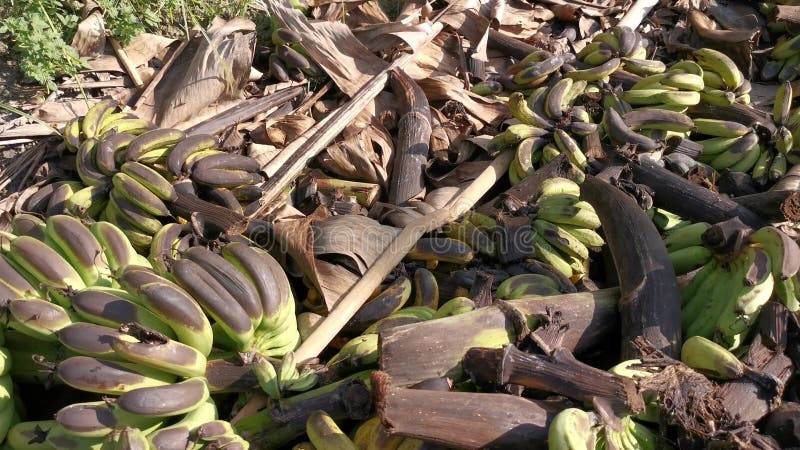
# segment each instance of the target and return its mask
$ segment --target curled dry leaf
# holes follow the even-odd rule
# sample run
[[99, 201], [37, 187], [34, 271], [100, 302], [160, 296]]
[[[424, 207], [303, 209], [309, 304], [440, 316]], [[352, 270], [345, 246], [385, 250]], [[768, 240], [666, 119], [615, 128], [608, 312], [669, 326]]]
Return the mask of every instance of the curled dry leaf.
[[417, 49], [426, 40], [426, 36], [433, 32], [433, 27], [431, 23], [427, 22], [411, 25], [395, 22], [363, 26], [353, 30], [353, 34], [368, 48], [375, 53], [385, 51], [405, 45], [413, 49]]
[[382, 126], [370, 125], [356, 134], [349, 137], [330, 146], [317, 157], [317, 161], [326, 171], [345, 179], [375, 183], [385, 187], [389, 176], [387, 165], [393, 151], [393, 145], [391, 136]]
[[687, 16], [692, 29], [702, 42], [694, 47], [698, 48], [705, 46], [724, 52], [731, 57], [743, 73], [750, 74], [752, 65], [752, 54], [760, 34], [760, 29], [719, 30], [715, 21], [700, 11], [690, 11]]
[[391, 243], [399, 229], [381, 224], [370, 218], [358, 215], [347, 215], [343, 216], [332, 216], [322, 221], [315, 222], [312, 227], [314, 235], [314, 255], [318, 257], [326, 255], [336, 255], [348, 257], [357, 269], [359, 274], [363, 274], [369, 267]]
[[269, 14], [303, 36], [303, 47], [315, 62], [320, 65], [342, 91], [349, 96], [354, 96], [360, 87], [387, 67], [387, 63], [376, 56], [357, 39], [346, 25], [339, 22], [331, 22], [327, 21], [311, 23], [304, 17], [302, 13], [276, 1], [267, 1], [266, 5]]
[[95, 3], [94, 6], [87, 16], [79, 23], [71, 44], [76, 50], [81, 57], [95, 56], [103, 53], [106, 41], [106, 35], [104, 26], [102, 13]]
[[273, 121], [269, 121], [264, 124], [263, 137], [263, 142], [258, 143], [269, 144], [279, 147], [284, 147], [287, 143], [292, 141], [313, 126], [317, 122], [312, 118], [304, 115], [294, 114], [290, 114], [281, 117]]
[[400, 230], [380, 224], [376, 221], [363, 216], [328, 216], [324, 208], [318, 208], [313, 214], [303, 219], [283, 221], [275, 224], [275, 231], [278, 242], [299, 265], [303, 273], [322, 297], [325, 309], [330, 310], [336, 304], [343, 294], [351, 288], [360, 277], [355, 273], [341, 265], [330, 262], [319, 257], [339, 259], [346, 257], [355, 272], [363, 274], [390, 244]]
[[242, 18], [235, 18], [227, 22], [216, 19], [207, 32], [208, 40], [202, 38], [191, 58], [190, 62], [187, 66], [173, 66], [173, 71], [181, 67], [185, 70], [162, 80], [165, 84], [162, 91], [166, 94], [164, 100], [156, 104], [156, 122], [162, 127], [168, 127], [192, 117], [204, 108], [219, 99], [229, 99], [237, 96], [249, 77], [255, 42], [255, 25], [252, 21]]
[[[450, 75], [440, 74], [423, 79], [416, 80], [430, 101], [453, 100], [462, 104], [467, 111], [485, 124], [498, 125], [508, 114], [506, 103], [489, 99], [475, 94], [463, 88], [460, 80]], [[484, 124], [478, 124], [478, 128], [482, 128]]]

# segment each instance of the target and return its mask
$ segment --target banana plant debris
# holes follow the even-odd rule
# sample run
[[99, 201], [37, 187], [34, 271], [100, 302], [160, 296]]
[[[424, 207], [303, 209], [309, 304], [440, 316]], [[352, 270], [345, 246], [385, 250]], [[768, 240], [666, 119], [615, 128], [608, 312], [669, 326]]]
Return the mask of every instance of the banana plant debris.
[[214, 18], [207, 29], [176, 21], [185, 36], [141, 34], [124, 47], [114, 34], [111, 14], [89, 0], [72, 44], [86, 60], [86, 70], [57, 78], [58, 90], [37, 98], [2, 90], [0, 209], [0, 443], [10, 450], [81, 449], [482, 449], [621, 450], [800, 447], [800, 287], [800, 122], [800, 3], [687, 0], [673, 2], [596, 0], [382, 1], [277, 0], [248, 2], [241, 17]]

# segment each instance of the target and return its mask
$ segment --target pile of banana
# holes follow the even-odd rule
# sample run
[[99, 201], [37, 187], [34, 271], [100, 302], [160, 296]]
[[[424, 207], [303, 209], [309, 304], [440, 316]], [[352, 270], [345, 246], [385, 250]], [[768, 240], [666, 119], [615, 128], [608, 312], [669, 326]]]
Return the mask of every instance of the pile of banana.
[[693, 56], [697, 63], [703, 70], [704, 87], [700, 94], [703, 104], [724, 106], [736, 103], [749, 105], [750, 99], [751, 84], [730, 57], [719, 51], [708, 48], [702, 48], [695, 51]]
[[800, 35], [798, 35], [790, 38], [782, 36], [769, 55], [770, 59], [764, 65], [761, 70], [761, 78], [766, 81], [777, 79], [779, 82], [794, 81], [800, 73]]
[[568, 277], [579, 277], [587, 272], [590, 259], [589, 251], [599, 251], [604, 244], [604, 240], [595, 230], [601, 226], [600, 221], [592, 206], [587, 202], [580, 200], [580, 185], [570, 180], [562, 178], [551, 178], [543, 182], [537, 194], [534, 206], [536, 210], [532, 223], [534, 232], [533, 241], [537, 259], [550, 265]]
[[[20, 235], [3, 234], [0, 291], [7, 302], [7, 331], [3, 334], [12, 344], [1, 361], [18, 360], [15, 366], [6, 363], [2, 380], [60, 383], [75, 389], [104, 396], [102, 400], [65, 406], [51, 421], [18, 423], [10, 430], [8, 442], [13, 449], [49, 449], [124, 448], [124, 442], [141, 442], [144, 448], [184, 448], [190, 438], [199, 437], [196, 448], [248, 448], [227, 422], [219, 421], [206, 376], [207, 361], [238, 351], [252, 356], [254, 373], [271, 372], [277, 381], [276, 366], [280, 366], [280, 387], [275, 392], [310, 389], [317, 381], [313, 370], [297, 371], [292, 354], [300, 341], [291, 289], [280, 264], [266, 252], [236, 241], [222, 246], [218, 254], [198, 245], [185, 251], [160, 274], [152, 269], [148, 260], [137, 253], [121, 229], [101, 220], [87, 227], [78, 219], [65, 215], [52, 215], [44, 222], [31, 215], [16, 215], [12, 229]], [[42, 436], [41, 446], [27, 446], [34, 436]], [[11, 383], [4, 383], [5, 396], [11, 398]], [[5, 420], [5, 409], [0, 408], [0, 419]], [[269, 381], [269, 373], [258, 380]]]
[[217, 149], [217, 138], [209, 135], [186, 136], [183, 131], [175, 129], [156, 129], [151, 124], [128, 113], [117, 112], [117, 103], [112, 100], [102, 100], [91, 108], [84, 117], [74, 119], [66, 125], [64, 132], [66, 147], [75, 152], [75, 167], [80, 181], [59, 181], [46, 186], [29, 198], [25, 205], [27, 211], [50, 215], [68, 213], [77, 217], [97, 219], [113, 223], [121, 229], [137, 249], [145, 251], [151, 244], [153, 236], [167, 223], [175, 221], [169, 205], [178, 198], [178, 192], [194, 194], [203, 199], [241, 213], [244, 205], [259, 198], [260, 192], [256, 185], [262, 182], [259, 163], [251, 157], [227, 153]]
[[269, 77], [281, 82], [293, 81], [300, 82], [305, 81], [307, 76], [318, 77], [324, 73], [314, 61], [306, 57], [305, 52], [301, 45], [302, 39], [300, 34], [286, 27], [273, 26], [271, 37], [273, 46], [268, 57]]

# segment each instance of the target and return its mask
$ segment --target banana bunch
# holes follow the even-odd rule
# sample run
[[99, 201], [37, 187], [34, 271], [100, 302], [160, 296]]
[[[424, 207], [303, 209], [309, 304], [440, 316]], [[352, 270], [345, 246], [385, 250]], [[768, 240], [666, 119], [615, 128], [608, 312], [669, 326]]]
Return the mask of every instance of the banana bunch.
[[301, 45], [303, 36], [287, 27], [274, 26], [271, 36], [273, 46], [268, 57], [269, 76], [277, 81], [284, 82], [292, 81], [301, 82], [305, 80], [307, 76], [318, 77], [324, 74], [321, 68], [312, 60], [308, 57]]
[[702, 75], [705, 86], [700, 93], [701, 100], [703, 104], [726, 106], [735, 103], [740, 103], [746, 105], [750, 104], [750, 95], [751, 85], [730, 57], [719, 51], [708, 48], [702, 48], [695, 51], [693, 56], [698, 65], [703, 69]]
[[131, 242], [141, 251], [146, 251], [155, 235], [165, 223], [174, 221], [168, 206], [178, 198], [178, 192], [172, 184], [188, 178], [189, 184], [182, 183], [182, 192], [187, 192], [240, 213], [244, 210], [241, 202], [248, 203], [260, 197], [260, 192], [256, 185], [264, 181], [259, 172], [260, 164], [251, 157], [226, 153], [217, 149], [217, 138], [209, 135], [186, 136], [183, 131], [175, 129], [156, 129], [150, 124], [140, 124], [136, 129], [132, 126], [142, 121], [127, 113], [116, 112], [116, 103], [111, 100], [103, 100], [91, 108], [84, 117], [75, 119], [68, 123], [64, 134], [67, 147], [76, 151], [75, 163], [80, 182], [59, 182], [49, 185], [27, 203], [27, 210], [49, 214], [58, 214], [66, 212], [75, 216], [109, 221], [121, 228]]
[[[586, 77], [582, 74], [580, 79], [595, 81], [610, 75], [620, 67], [627, 71], [641, 76], [645, 76], [663, 72], [666, 68], [664, 63], [660, 61], [647, 59], [646, 43], [640, 33], [628, 27], [622, 26], [616, 26], [609, 30], [595, 35], [590, 43], [583, 48], [577, 55], [577, 59], [582, 63], [593, 68], [603, 68], [601, 77], [592, 79]], [[592, 69], [585, 69], [584, 73], [589, 74]]]
[[795, 80], [800, 72], [800, 35], [792, 37], [782, 36], [776, 44], [770, 54], [769, 59], [762, 68], [761, 73], [761, 78], [766, 81], [777, 79], [782, 83]]
[[[620, 98], [634, 107], [672, 111], [679, 113], [685, 112], [688, 107], [700, 103], [702, 92], [705, 87], [703, 76], [704, 70], [696, 63], [692, 61], [680, 61], [658, 73], [649, 75], [636, 82], [630, 89], [620, 93]], [[657, 128], [649, 127], [651, 129], [670, 131], [682, 133], [688, 131], [685, 120], [679, 120], [676, 125], [669, 125], [669, 121]]]
[[637, 422], [630, 416], [625, 416], [619, 419], [619, 430], [609, 425], [603, 425], [594, 413], [589, 413], [577, 408], [568, 408], [557, 414], [549, 426], [547, 442], [549, 450], [587, 450], [613, 448], [625, 450], [648, 450], [657, 448], [658, 439], [656, 435], [647, 427]]
[[567, 277], [580, 276], [588, 272], [589, 250], [598, 251], [604, 244], [604, 240], [595, 230], [601, 226], [600, 221], [592, 206], [586, 202], [580, 200], [580, 186], [571, 180], [560, 178], [551, 178], [543, 182], [537, 194], [534, 205], [536, 212], [532, 224], [534, 232], [533, 241], [537, 259], [552, 266]]
[[765, 227], [751, 234], [744, 249], [729, 262], [714, 257], [700, 269], [689, 283], [681, 289], [683, 330], [685, 337], [700, 336], [714, 341], [732, 351], [744, 344], [757, 320], [762, 307], [775, 293], [779, 295], [781, 290], [776, 288], [786, 282], [790, 283], [798, 268], [798, 245], [774, 227]]
[[[395, 450], [413, 450], [423, 447], [424, 441], [418, 439], [399, 436], [390, 436], [378, 417], [374, 416], [362, 423], [356, 428], [352, 438], [353, 449], [364, 450], [397, 449]], [[334, 447], [320, 446], [315, 444], [317, 448], [332, 448]], [[336, 447], [337, 449], [346, 447]]]

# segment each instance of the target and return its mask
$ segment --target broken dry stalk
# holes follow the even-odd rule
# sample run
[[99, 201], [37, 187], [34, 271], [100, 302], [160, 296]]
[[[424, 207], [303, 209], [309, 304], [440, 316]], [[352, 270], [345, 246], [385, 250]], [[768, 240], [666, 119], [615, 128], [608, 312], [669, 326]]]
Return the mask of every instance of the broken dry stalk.
[[658, 231], [645, 213], [632, 198], [617, 188], [594, 177], [588, 176], [581, 186], [582, 196], [595, 208], [603, 226], [603, 230], [620, 280], [621, 297], [619, 305], [622, 339], [622, 360], [638, 358], [639, 354], [633, 344], [635, 338], [642, 336], [657, 349], [672, 357], [677, 357], [680, 351], [681, 335], [680, 295], [669, 256]]
[[250, 442], [255, 448], [272, 449], [284, 448], [288, 443], [303, 435], [306, 430], [306, 420], [316, 411], [326, 411], [335, 421], [348, 420], [364, 420], [372, 414], [372, 399], [369, 387], [369, 371], [365, 371], [336, 382], [283, 400], [278, 404], [270, 404], [265, 409], [237, 420], [238, 416], [231, 421], [239, 434]]
[[545, 444], [549, 423], [556, 414], [567, 406], [563, 403], [534, 400], [503, 394], [432, 391], [400, 388], [393, 386], [391, 377], [385, 372], [375, 371], [372, 375], [372, 384], [377, 395], [376, 406], [378, 414], [389, 434], [417, 438], [442, 444], [451, 447], [470, 449], [529, 449], [546, 448]]
[[395, 384], [401, 386], [410, 385], [428, 378], [444, 376], [457, 380], [463, 379], [462, 361], [465, 354], [471, 347], [492, 347], [499, 348], [515, 341], [519, 333], [518, 324], [506, 313], [510, 307], [527, 319], [527, 326], [533, 328], [552, 310], [560, 314], [560, 322], [569, 325], [564, 334], [563, 347], [578, 353], [594, 346], [617, 328], [616, 304], [619, 299], [619, 289], [611, 288], [596, 291], [505, 301], [506, 311], [495, 305], [455, 316], [392, 328], [380, 333], [380, 368], [392, 376]]
[[432, 131], [430, 110], [426, 96], [418, 84], [401, 69], [397, 67], [394, 71], [390, 80], [395, 96], [399, 100], [401, 107], [401, 115], [398, 122], [397, 141], [393, 158], [393, 166], [388, 191], [388, 202], [395, 205], [404, 205], [407, 201], [425, 194], [425, 177], [424, 173], [429, 152], [430, 139]]
[[[748, 376], [726, 383], [720, 387], [717, 393], [725, 410], [731, 417], [735, 417], [744, 422], [756, 422], [779, 406], [784, 386], [794, 371], [794, 366], [788, 356], [773, 351], [763, 344], [761, 336], [756, 336], [742, 361], [759, 373], [760, 377], [752, 377]], [[763, 378], [771, 378], [776, 384], [763, 383]]]
[[136, 67], [127, 55], [127, 53], [116, 38], [110, 35], [109, 40], [120, 62], [130, 77], [136, 87], [142, 87], [144, 83]]
[[558, 348], [549, 355], [532, 354], [521, 351], [511, 344], [502, 349], [484, 348], [473, 348], [468, 351], [464, 359], [464, 369], [477, 385], [495, 385], [503, 386], [508, 384], [519, 385], [532, 389], [563, 395], [585, 403], [591, 403], [595, 397], [608, 399], [616, 413], [638, 413], [644, 410], [644, 400], [637, 390], [635, 381], [631, 378], [623, 377], [593, 367], [576, 360], [569, 350]]
[[206, 120], [194, 125], [185, 131], [187, 136], [205, 134], [216, 135], [236, 124], [247, 120], [263, 112], [283, 104], [297, 97], [303, 93], [303, 88], [299, 86], [295, 86], [274, 93], [261, 98], [249, 99]]
[[423, 235], [457, 219], [471, 208], [507, 171], [513, 152], [507, 151], [497, 156], [492, 162], [473, 182], [450, 201], [444, 208], [434, 211], [407, 224], [373, 264], [339, 301], [326, 318], [303, 343], [295, 353], [295, 357], [298, 362], [305, 362], [318, 356], [362, 306], [383, 280], [417, 243]]
[[654, 205], [696, 222], [718, 223], [738, 216], [745, 224], [754, 228], [760, 228], [766, 224], [762, 219], [751, 211], [731, 200], [720, 196], [715, 192], [695, 184], [657, 165], [653, 162], [645, 161], [630, 165], [636, 183], [643, 184], [651, 188], [655, 193], [653, 197]]

